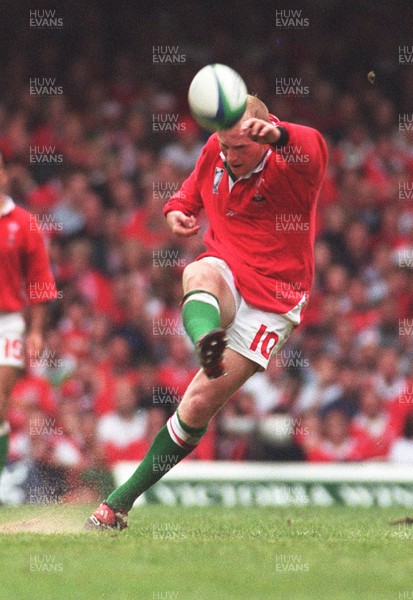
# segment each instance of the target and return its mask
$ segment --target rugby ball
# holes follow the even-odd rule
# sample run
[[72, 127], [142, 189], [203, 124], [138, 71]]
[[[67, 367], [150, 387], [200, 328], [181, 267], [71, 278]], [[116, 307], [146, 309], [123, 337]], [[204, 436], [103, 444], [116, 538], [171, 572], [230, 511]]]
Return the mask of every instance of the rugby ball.
[[241, 76], [231, 68], [222, 64], [212, 64], [204, 67], [194, 77], [190, 85], [188, 95], [189, 107], [194, 118], [201, 126], [210, 131], [228, 129], [235, 125], [241, 118], [246, 109], [247, 95], [247, 88]]

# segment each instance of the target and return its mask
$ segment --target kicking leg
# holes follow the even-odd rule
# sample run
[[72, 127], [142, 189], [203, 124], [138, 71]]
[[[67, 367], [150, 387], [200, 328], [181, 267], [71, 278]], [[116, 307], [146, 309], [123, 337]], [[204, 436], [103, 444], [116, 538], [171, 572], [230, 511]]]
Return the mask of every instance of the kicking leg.
[[227, 348], [224, 359], [229, 374], [225, 377], [210, 381], [202, 370], [197, 373], [184, 395], [178, 409], [156, 436], [148, 452], [139, 466], [129, 480], [116, 489], [89, 519], [86, 524], [86, 528], [126, 528], [126, 517], [136, 498], [159, 480], [162, 476], [191, 452], [199, 442], [206, 431], [209, 420], [227, 400], [256, 370], [259, 365], [232, 350]]
[[223, 362], [223, 354], [227, 344], [225, 329], [234, 319], [236, 310], [234, 296], [226, 281], [217, 268], [203, 261], [195, 261], [187, 266], [183, 275], [184, 296], [182, 302], [182, 316], [185, 329], [196, 347], [197, 354], [201, 365], [208, 378], [212, 380], [219, 377], [225, 373]]

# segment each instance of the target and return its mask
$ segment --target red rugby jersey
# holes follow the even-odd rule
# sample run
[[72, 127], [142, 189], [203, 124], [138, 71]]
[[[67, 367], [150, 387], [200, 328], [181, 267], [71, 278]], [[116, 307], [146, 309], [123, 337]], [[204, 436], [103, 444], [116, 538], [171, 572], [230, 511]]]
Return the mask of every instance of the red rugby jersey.
[[178, 210], [195, 217], [204, 206], [209, 222], [209, 226], [204, 238], [206, 252], [198, 257], [215, 256], [227, 262], [234, 276], [237, 288], [247, 303], [262, 310], [282, 314], [288, 312], [302, 300], [304, 295], [307, 299], [313, 282], [314, 264], [313, 252], [315, 229], [315, 214], [318, 195], [325, 172], [328, 158], [326, 144], [320, 133], [309, 127], [283, 122], [279, 122], [289, 133], [288, 143], [280, 150], [270, 147], [261, 164], [248, 176], [238, 179], [230, 189], [229, 178], [216, 134], [212, 135], [205, 145], [194, 170], [184, 182], [180, 189], [164, 206], [164, 215], [173, 210]]
[[6, 204], [0, 212], [0, 312], [10, 312], [21, 311], [27, 304], [32, 305], [54, 299], [58, 296], [46, 249], [39, 224], [33, 215], [27, 211], [15, 205], [11, 199], [7, 198]]

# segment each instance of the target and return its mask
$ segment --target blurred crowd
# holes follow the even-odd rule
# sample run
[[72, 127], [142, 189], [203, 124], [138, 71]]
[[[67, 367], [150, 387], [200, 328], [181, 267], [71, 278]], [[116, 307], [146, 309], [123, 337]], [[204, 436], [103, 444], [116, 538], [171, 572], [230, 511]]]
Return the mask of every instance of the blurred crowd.
[[[185, 21], [184, 9], [172, 18], [166, 9], [156, 17], [143, 13], [137, 40], [125, 29], [126, 48], [114, 39], [120, 19], [132, 18], [133, 8], [121, 1], [122, 10], [106, 45], [103, 37], [108, 30], [97, 8], [80, 16], [75, 35], [72, 15], [63, 13], [63, 32], [25, 32], [42, 51], [34, 55], [20, 52], [3, 60], [2, 78], [10, 83], [0, 92], [0, 147], [8, 164], [11, 196], [36, 216], [36, 224], [45, 234], [60, 298], [50, 305], [44, 354], [28, 358], [27, 369], [13, 391], [9, 420], [12, 426], [10, 461], [29, 460], [34, 479], [38, 471], [60, 477], [62, 493], [88, 499], [112, 485], [109, 469], [120, 459], [141, 460], [160, 427], [176, 408], [198, 365], [183, 329], [180, 314], [182, 269], [203, 250], [202, 235], [183, 240], [171, 235], [161, 211], [164, 204], [191, 171], [207, 137], [190, 118], [185, 97], [189, 81], [200, 66], [215, 60], [237, 67], [253, 93], [257, 93], [280, 119], [318, 127], [327, 140], [331, 159], [320, 196], [315, 247], [316, 278], [304, 322], [264, 372], [254, 376], [216, 416], [191, 459], [349, 461], [382, 459], [413, 464], [413, 127], [400, 127], [400, 118], [413, 103], [413, 68], [399, 66], [397, 53], [384, 32], [380, 47], [365, 28], [363, 42], [377, 58], [373, 66], [365, 53], [359, 60], [357, 34], [340, 22], [333, 37], [328, 31], [336, 23], [331, 13], [318, 17], [309, 12], [311, 26], [308, 32], [273, 31], [264, 44], [257, 31], [269, 26], [265, 11], [242, 22], [246, 41], [242, 52], [235, 33], [221, 28], [207, 46], [198, 23], [195, 30], [201, 41], [186, 38], [180, 27]], [[63, 92], [34, 94], [28, 80], [53, 76]], [[287, 95], [277, 91], [278, 78], [300, 80]], [[395, 27], [377, 8], [373, 26]], [[169, 66], [153, 59], [166, 53], [181, 58]], [[247, 12], [250, 3], [239, 2], [238, 18]], [[79, 42], [71, 53], [68, 49], [69, 33]], [[368, 82], [367, 71], [376, 68], [376, 84]], [[97, 34], [88, 38], [88, 24]], [[294, 45], [300, 32], [302, 46]], [[203, 232], [207, 225], [201, 214]]]

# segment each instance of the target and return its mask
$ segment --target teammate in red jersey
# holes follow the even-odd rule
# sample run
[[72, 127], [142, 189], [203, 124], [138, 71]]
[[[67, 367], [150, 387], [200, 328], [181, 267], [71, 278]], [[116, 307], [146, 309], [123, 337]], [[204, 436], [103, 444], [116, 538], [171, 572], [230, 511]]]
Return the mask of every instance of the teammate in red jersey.
[[[2, 155], [0, 153], [0, 473], [4, 466], [7, 456], [9, 433], [9, 425], [6, 420], [9, 396], [20, 371], [25, 365], [25, 350], [28, 357], [36, 358], [41, 353], [43, 345], [43, 331], [46, 313], [46, 302], [58, 296], [53, 276], [50, 269], [48, 257], [38, 221], [28, 212], [15, 204], [6, 192], [8, 178]], [[30, 322], [24, 347], [26, 325], [23, 312], [27, 305], [30, 309]]]
[[231, 129], [213, 134], [205, 145], [194, 170], [164, 208], [167, 221], [176, 235], [187, 237], [198, 233], [197, 217], [202, 207], [207, 213], [209, 227], [204, 240], [207, 251], [184, 269], [182, 311], [184, 327], [195, 345], [202, 368], [190, 383], [177, 410], [157, 436], [141, 464], [129, 480], [112, 493], [86, 523], [91, 527], [125, 528], [127, 514], [135, 499], [192, 450], [198, 444], [214, 414], [241, 385], [259, 369], [265, 369], [272, 355], [278, 352], [301, 321], [302, 311], [307, 302], [313, 279], [313, 254], [316, 202], [327, 164], [327, 148], [322, 136], [314, 129], [294, 124], [279, 122], [259, 99], [249, 96], [244, 117]]

